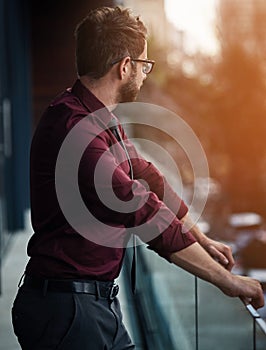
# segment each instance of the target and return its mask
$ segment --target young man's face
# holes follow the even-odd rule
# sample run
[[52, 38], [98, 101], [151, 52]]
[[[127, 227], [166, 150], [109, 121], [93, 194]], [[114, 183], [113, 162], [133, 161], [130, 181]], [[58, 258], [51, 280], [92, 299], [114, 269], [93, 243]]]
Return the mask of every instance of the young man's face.
[[[118, 103], [128, 102], [132, 102], [135, 101], [142, 85], [143, 85], [143, 81], [146, 79], [147, 75], [142, 72], [142, 63], [140, 62], [134, 62], [134, 63], [131, 67], [131, 74], [129, 80], [122, 86], [121, 86], [118, 97]], [[147, 59], [147, 44], [145, 41], [145, 45], [144, 50], [141, 55], [136, 58], [143, 59]]]

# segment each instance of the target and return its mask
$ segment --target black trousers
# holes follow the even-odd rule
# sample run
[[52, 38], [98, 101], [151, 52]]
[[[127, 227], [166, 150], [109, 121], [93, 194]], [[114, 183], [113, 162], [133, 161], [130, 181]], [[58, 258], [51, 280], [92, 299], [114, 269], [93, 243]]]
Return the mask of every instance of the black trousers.
[[114, 350], [135, 349], [122, 321], [122, 316], [119, 302], [116, 297], [112, 300], [89, 294], [85, 294], [68, 292], [54, 292], [48, 291], [44, 295], [41, 290], [35, 290], [22, 286], [19, 289], [13, 304], [12, 313], [12, 319], [14, 331], [23, 350], [50, 350], [54, 349], [61, 350]]

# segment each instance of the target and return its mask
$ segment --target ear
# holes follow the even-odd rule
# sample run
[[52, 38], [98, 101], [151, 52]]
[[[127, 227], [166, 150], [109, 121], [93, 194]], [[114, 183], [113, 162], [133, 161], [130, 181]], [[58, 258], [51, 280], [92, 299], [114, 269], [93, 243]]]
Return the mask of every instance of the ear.
[[130, 59], [129, 55], [120, 62], [119, 69], [119, 75], [121, 80], [125, 79], [129, 76], [131, 68]]

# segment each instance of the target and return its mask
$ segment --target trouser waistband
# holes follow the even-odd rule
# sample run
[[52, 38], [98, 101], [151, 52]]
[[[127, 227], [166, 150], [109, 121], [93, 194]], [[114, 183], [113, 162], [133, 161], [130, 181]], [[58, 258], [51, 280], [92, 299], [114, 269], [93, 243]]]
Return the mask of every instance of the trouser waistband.
[[82, 293], [96, 295], [96, 296], [113, 300], [118, 293], [119, 289], [119, 286], [113, 282], [108, 282], [93, 280], [79, 281], [81, 280], [63, 280], [47, 279], [33, 276], [25, 275], [23, 283], [24, 287], [32, 289], [41, 290], [44, 295], [48, 292], [59, 292]]

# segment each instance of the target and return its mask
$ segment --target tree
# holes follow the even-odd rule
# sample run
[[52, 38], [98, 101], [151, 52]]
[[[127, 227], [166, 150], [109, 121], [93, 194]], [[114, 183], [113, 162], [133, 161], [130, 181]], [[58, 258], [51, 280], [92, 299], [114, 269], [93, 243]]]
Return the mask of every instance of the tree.
[[259, 0], [248, 0], [244, 2], [236, 0], [221, 0], [219, 8], [219, 14], [217, 26], [218, 30], [218, 37], [220, 41], [221, 53], [219, 62], [215, 67], [213, 84], [215, 92], [211, 106], [213, 122], [219, 124], [220, 136], [218, 140], [222, 143], [220, 147], [229, 157], [229, 166], [227, 186], [232, 202], [232, 209], [237, 210], [254, 210], [265, 213], [265, 187], [264, 180], [266, 152], [265, 143], [266, 120], [265, 122], [266, 110], [265, 98], [266, 94], [265, 53], [266, 31], [265, 23], [266, 17], [266, 6], [264, 2]]

